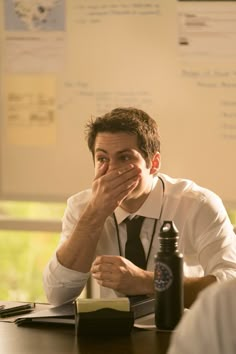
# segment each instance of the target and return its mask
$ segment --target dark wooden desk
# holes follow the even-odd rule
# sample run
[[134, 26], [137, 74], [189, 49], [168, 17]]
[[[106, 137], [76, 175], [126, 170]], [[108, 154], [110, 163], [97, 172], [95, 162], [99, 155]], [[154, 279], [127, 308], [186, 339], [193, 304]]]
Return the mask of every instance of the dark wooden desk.
[[133, 329], [131, 335], [119, 337], [105, 337], [101, 338], [95, 337], [79, 337], [75, 336], [74, 326], [36, 325], [32, 327], [18, 327], [15, 323], [0, 322], [0, 353], [3, 354], [87, 354], [102, 354], [106, 353], [117, 354], [165, 354], [167, 350], [171, 333], [156, 332], [155, 330], [147, 330]]

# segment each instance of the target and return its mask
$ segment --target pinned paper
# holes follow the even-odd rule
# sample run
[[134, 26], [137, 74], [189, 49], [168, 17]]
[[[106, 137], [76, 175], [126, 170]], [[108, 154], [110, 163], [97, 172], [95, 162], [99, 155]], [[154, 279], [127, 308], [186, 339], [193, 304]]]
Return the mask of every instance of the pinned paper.
[[56, 112], [55, 108], [56, 92], [56, 80], [54, 76], [46, 75], [14, 75], [6, 77], [6, 105], [7, 131], [8, 141], [12, 144], [33, 146], [34, 145], [51, 145], [56, 143]]

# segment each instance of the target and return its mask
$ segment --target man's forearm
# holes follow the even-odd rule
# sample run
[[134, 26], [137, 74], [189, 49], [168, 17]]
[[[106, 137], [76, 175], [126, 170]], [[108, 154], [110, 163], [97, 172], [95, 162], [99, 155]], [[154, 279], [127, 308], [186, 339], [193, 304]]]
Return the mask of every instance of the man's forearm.
[[95, 252], [99, 238], [101, 234], [105, 220], [92, 211], [91, 212], [88, 208], [81, 217], [72, 234], [70, 238], [64, 242], [57, 252], [58, 261], [67, 268], [81, 272], [86, 273], [90, 271], [91, 265], [94, 259]]
[[208, 275], [203, 277], [189, 278], [185, 278], [184, 281], [184, 304], [185, 308], [189, 308], [193, 303], [196, 299], [199, 293], [205, 288], [216, 281], [216, 277], [213, 275]]

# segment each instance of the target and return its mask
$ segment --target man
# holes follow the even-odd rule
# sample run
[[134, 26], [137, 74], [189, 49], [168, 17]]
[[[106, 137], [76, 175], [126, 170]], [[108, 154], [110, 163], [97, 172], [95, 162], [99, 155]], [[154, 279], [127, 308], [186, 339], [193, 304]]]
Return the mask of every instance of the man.
[[[87, 141], [94, 161], [95, 175], [91, 189], [79, 193], [69, 198], [63, 219], [61, 241], [55, 253], [45, 269], [44, 276], [44, 286], [49, 301], [55, 306], [72, 300], [81, 293], [90, 275], [99, 283], [101, 297], [109, 297], [147, 294], [151, 296], [154, 292], [153, 272], [154, 268], [154, 256], [158, 249], [158, 233], [164, 220], [173, 220], [179, 232], [179, 247], [184, 257], [184, 295], [185, 307], [189, 307], [193, 302], [200, 291], [211, 283], [236, 277], [236, 238], [231, 224], [220, 198], [212, 192], [197, 185], [190, 180], [174, 179], [160, 172], [160, 144], [158, 127], [154, 119], [141, 110], [133, 108], [117, 108], [103, 116], [89, 122], [87, 126]], [[139, 267], [125, 257], [125, 248], [127, 236], [125, 219], [137, 216], [145, 217], [140, 235], [146, 258], [145, 270]]]
[[236, 328], [236, 303], [235, 299], [236, 287], [236, 280], [234, 279], [220, 284], [215, 284], [204, 290], [188, 312], [183, 317], [172, 337], [168, 354], [200, 354], [204, 353], [225, 354], [236, 354], [236, 338], [235, 334]]

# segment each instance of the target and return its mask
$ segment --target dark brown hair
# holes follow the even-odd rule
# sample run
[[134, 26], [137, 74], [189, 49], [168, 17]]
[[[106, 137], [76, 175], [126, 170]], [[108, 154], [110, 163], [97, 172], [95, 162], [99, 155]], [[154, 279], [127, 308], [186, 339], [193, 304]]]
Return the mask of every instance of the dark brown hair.
[[86, 125], [86, 136], [89, 149], [94, 157], [94, 149], [96, 137], [98, 133], [102, 133], [107, 132], [112, 133], [125, 132], [129, 134], [133, 134], [137, 136], [138, 147], [147, 163], [148, 166], [154, 155], [158, 152], [160, 152], [160, 138], [158, 126], [155, 120], [142, 110], [135, 108], [118, 108], [114, 109], [110, 112], [100, 117], [95, 118], [90, 120]]

